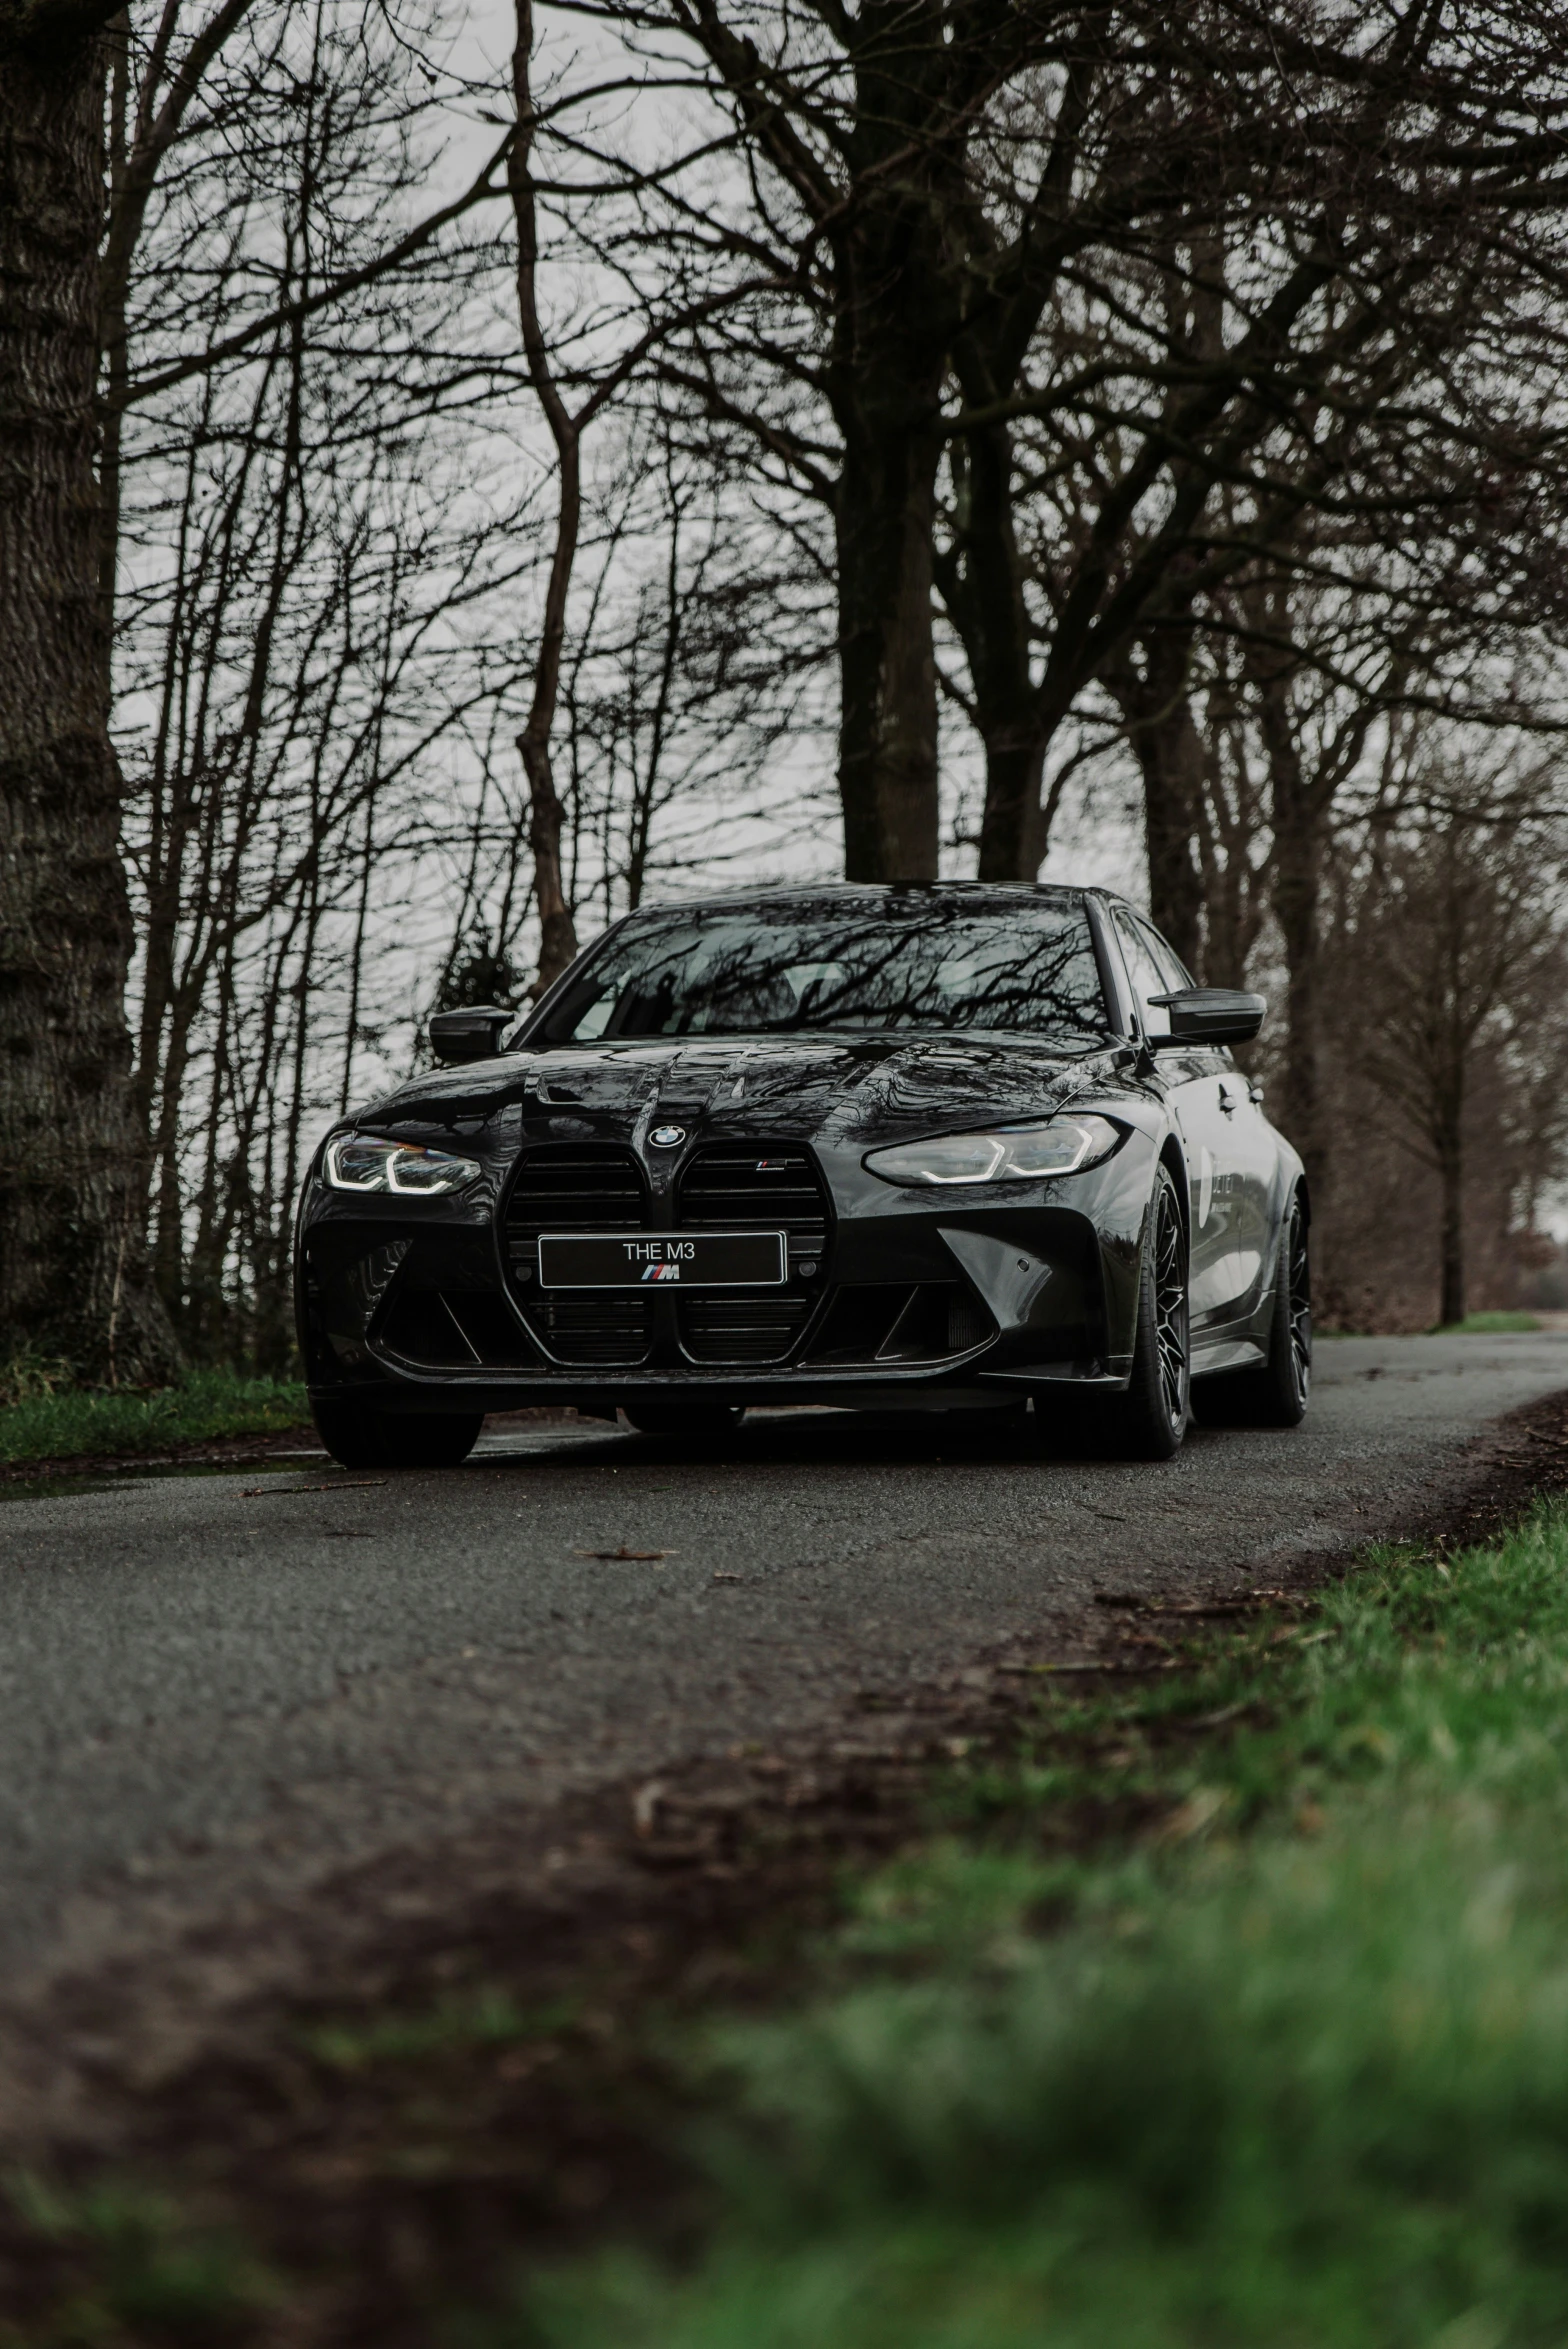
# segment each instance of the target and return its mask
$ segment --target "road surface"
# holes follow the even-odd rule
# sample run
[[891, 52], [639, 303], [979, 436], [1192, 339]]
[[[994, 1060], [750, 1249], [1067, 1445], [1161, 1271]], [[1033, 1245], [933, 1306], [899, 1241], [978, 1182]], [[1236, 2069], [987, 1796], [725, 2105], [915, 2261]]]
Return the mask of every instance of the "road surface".
[[1169, 1466], [1052, 1462], [927, 1416], [896, 1431], [842, 1414], [783, 1414], [751, 1423], [730, 1452], [692, 1456], [629, 1434], [572, 1425], [493, 1437], [462, 1471], [355, 1476], [309, 1456], [238, 1473], [154, 1475], [9, 1499], [0, 1512], [0, 1973], [17, 1986], [124, 1948], [134, 1914], [188, 1922], [307, 1891], [347, 1864], [442, 1839], [497, 1812], [694, 1754], [835, 1725], [865, 1688], [891, 1691], [1023, 1642], [1031, 1655], [1071, 1638], [1074, 1616], [1105, 1583], [1167, 1591], [1184, 1577], [1265, 1579], [1271, 1553], [1345, 1546], [1398, 1529], [1460, 1473], [1462, 1449], [1494, 1415], [1568, 1384], [1568, 1334], [1324, 1342], [1311, 1419], [1300, 1432], [1197, 1433]]

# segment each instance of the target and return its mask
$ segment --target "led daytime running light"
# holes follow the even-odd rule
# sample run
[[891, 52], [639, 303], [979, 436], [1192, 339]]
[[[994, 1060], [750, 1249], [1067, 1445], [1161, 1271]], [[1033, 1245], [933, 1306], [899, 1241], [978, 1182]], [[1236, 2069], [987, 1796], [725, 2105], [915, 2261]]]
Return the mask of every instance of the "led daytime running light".
[[1005, 1181], [1037, 1180], [1079, 1172], [1107, 1158], [1119, 1146], [1123, 1131], [1108, 1119], [1095, 1114], [1064, 1115], [1029, 1127], [1004, 1127], [930, 1138], [875, 1151], [863, 1161], [867, 1169], [883, 1180], [905, 1186], [938, 1187]]
[[327, 1146], [323, 1164], [326, 1183], [333, 1189], [357, 1193], [426, 1197], [452, 1194], [477, 1178], [481, 1171], [477, 1161], [421, 1146], [401, 1144], [375, 1137], [351, 1134], [335, 1137]]

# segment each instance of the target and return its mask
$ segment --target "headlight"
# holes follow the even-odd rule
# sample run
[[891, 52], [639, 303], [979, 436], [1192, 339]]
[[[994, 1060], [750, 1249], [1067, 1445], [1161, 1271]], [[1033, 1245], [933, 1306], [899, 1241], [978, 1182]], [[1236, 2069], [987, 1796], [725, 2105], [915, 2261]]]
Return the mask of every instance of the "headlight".
[[329, 1142], [324, 1159], [325, 1178], [330, 1187], [349, 1192], [434, 1196], [455, 1192], [482, 1172], [476, 1161], [439, 1151], [365, 1136], [344, 1135]]
[[906, 1185], [953, 1185], [1057, 1176], [1077, 1172], [1109, 1156], [1122, 1139], [1121, 1130], [1103, 1116], [1061, 1115], [1043, 1124], [937, 1137], [872, 1152], [864, 1161], [867, 1169], [886, 1181]]

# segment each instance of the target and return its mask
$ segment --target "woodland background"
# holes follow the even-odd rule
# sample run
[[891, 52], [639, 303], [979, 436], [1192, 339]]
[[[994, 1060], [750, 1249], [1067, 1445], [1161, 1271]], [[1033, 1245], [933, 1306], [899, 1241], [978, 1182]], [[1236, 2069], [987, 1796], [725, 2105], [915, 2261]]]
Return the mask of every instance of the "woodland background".
[[169, 0], [108, 14], [74, 0], [0, 0], [0, 1103], [0, 1343], [133, 1381], [185, 1359], [287, 1366], [289, 1233], [299, 1178], [323, 1122], [413, 1064], [432, 1007], [526, 997], [608, 919], [649, 896], [796, 875], [1106, 879], [1142, 899], [1202, 980], [1259, 985], [1276, 1008], [1256, 1069], [1310, 1169], [1321, 1318], [1348, 1327], [1415, 1327], [1528, 1297], [1568, 1304], [1551, 1217], [1568, 1167], [1565, 694], [1568, 18], [1556, 5], [1059, 5], [1056, 0], [595, 0], [467, 15], [436, 0]]

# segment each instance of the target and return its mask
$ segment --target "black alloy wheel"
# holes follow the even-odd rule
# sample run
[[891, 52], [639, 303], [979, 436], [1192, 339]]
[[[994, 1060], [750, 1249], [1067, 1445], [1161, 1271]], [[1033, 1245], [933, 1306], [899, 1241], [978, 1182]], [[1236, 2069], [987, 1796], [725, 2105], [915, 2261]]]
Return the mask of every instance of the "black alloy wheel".
[[1288, 1315], [1291, 1389], [1296, 1409], [1291, 1425], [1304, 1416], [1310, 1396], [1312, 1352], [1312, 1317], [1308, 1225], [1304, 1205], [1298, 1193], [1293, 1196], [1287, 1231], [1286, 1252], [1288, 1265], [1285, 1301]]
[[1287, 1428], [1299, 1425], [1306, 1415], [1311, 1386], [1312, 1322], [1308, 1224], [1305, 1203], [1297, 1190], [1283, 1219], [1275, 1263], [1272, 1312], [1266, 1360], [1259, 1368], [1221, 1374], [1198, 1382], [1193, 1393], [1194, 1414], [1204, 1426], [1259, 1426]]
[[1171, 1458], [1182, 1444], [1188, 1417], [1190, 1382], [1189, 1252], [1187, 1234], [1176, 1186], [1163, 1164], [1158, 1170], [1146, 1220], [1132, 1372], [1128, 1387], [1115, 1406], [1117, 1446], [1128, 1457], [1153, 1460]]
[[423, 1469], [458, 1466], [468, 1457], [480, 1433], [484, 1415], [464, 1413], [383, 1414], [360, 1404], [322, 1398], [311, 1403], [312, 1418], [326, 1450], [340, 1464], [350, 1468]]

